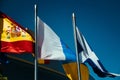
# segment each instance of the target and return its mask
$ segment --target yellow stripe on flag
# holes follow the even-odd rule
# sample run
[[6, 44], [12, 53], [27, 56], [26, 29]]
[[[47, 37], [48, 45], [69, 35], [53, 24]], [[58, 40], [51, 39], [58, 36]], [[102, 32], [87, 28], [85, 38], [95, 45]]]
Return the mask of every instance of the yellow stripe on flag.
[[50, 60], [38, 59], [38, 63], [41, 64], [49, 64], [50, 62]]
[[[72, 62], [64, 64], [63, 63], [64, 72], [65, 70], [66, 74], [70, 80], [78, 80], [77, 67], [77, 66], [76, 62]], [[82, 64], [80, 64], [81, 80], [89, 80], [89, 71], [86, 65]]]
[[38, 62], [40, 64], [45, 64], [45, 61], [43, 59], [39, 59]]
[[34, 41], [31, 36], [30, 34], [29, 34], [23, 29], [16, 24], [11, 21], [7, 18], [1, 18], [0, 17], [0, 22], [1, 20], [2, 19], [3, 23], [3, 31], [1, 35], [1, 41], [11, 42], [23, 40], [30, 41]]

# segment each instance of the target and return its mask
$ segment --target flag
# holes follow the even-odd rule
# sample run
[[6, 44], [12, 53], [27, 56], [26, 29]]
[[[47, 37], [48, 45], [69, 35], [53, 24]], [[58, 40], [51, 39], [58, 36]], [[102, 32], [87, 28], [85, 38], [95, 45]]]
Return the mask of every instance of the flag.
[[93, 50], [92, 51], [88, 44], [86, 40], [83, 35], [79, 32], [78, 28], [76, 26], [76, 31], [77, 41], [77, 45], [81, 45], [83, 49], [83, 51], [79, 53], [82, 64], [83, 63], [87, 62], [92, 68], [96, 74], [100, 77], [113, 77], [120, 76], [120, 74], [111, 73], [106, 70], [103, 65], [95, 54]]
[[[71, 62], [67, 61], [69, 62], [65, 61], [64, 61], [62, 65], [65, 72], [67, 76], [70, 80], [78, 80], [77, 69], [77, 63], [75, 62]], [[89, 71], [86, 65], [84, 64], [80, 64], [80, 70], [81, 80], [89, 80]]]
[[34, 45], [33, 43], [34, 41], [32, 37], [27, 31], [27, 30], [17, 23], [12, 19], [5, 14], [1, 12], [0, 13], [0, 52], [7, 53], [21, 54], [24, 53], [33, 53], [34, 51], [33, 47]]
[[[38, 63], [41, 64], [49, 64], [50, 62], [50, 60], [38, 59]], [[33, 31], [27, 28], [27, 31], [30, 33], [34, 40], [35, 40], [35, 35]], [[35, 57], [35, 54], [32, 54], [33, 57]]]
[[38, 63], [41, 64], [49, 64], [50, 62], [50, 60], [38, 59]]
[[43, 59], [47, 60], [45, 59], [54, 60], [73, 60], [77, 59], [75, 57], [75, 53], [70, 50], [70, 49], [57, 35], [48, 25], [41, 20], [39, 19], [41, 18], [37, 17], [38, 25], [37, 23], [37, 28], [38, 32], [37, 30], [38, 45], [38, 55], [39, 53], [38, 59]]

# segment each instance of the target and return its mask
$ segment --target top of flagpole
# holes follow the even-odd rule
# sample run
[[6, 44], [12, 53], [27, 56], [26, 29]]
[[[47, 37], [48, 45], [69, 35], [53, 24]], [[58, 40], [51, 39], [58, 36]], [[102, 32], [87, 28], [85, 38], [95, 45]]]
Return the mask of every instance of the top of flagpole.
[[38, 4], [39, 0], [36, 0], [35, 2], [34, 9], [37, 11]]
[[37, 4], [34, 5], [35, 11], [37, 7]]
[[36, 4], [34, 6], [36, 16], [37, 14], [37, 9], [38, 5]]
[[73, 26], [75, 29], [76, 25], [76, 19], [74, 11], [72, 14]]
[[73, 19], [75, 16], [75, 14], [73, 12], [72, 15]]

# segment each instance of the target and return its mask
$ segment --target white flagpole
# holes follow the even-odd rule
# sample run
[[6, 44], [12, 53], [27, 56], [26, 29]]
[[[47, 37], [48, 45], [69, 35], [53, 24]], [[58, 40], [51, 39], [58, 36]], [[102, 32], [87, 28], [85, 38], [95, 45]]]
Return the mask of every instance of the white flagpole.
[[79, 55], [77, 47], [77, 43], [76, 32], [76, 25], [75, 14], [73, 12], [72, 17], [73, 24], [74, 36], [74, 40], [75, 44], [76, 54], [77, 65], [77, 69], [78, 71], [77, 70], [78, 74], [78, 80], [81, 80], [80, 67]]
[[37, 62], [38, 58], [37, 60], [38, 56], [37, 58], [38, 53], [37, 55], [38, 51], [38, 47], [37, 44], [38, 46], [37, 41], [37, 4], [34, 5], [35, 11], [35, 54], [34, 67], [34, 80], [37, 80], [38, 79], [37, 74], [38, 63]]

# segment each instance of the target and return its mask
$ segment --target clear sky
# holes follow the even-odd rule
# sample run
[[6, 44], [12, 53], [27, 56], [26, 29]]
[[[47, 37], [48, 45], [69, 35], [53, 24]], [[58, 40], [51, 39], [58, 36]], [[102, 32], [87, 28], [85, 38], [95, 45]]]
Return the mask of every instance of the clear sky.
[[[74, 51], [75, 51], [74, 46], [73, 30], [72, 21], [72, 13], [74, 12], [76, 16], [76, 23], [82, 33], [83, 34], [90, 45], [107, 70], [114, 73], [120, 73], [120, 48], [120, 1], [118, 0], [38, 0], [38, 14], [40, 18], [50, 26], [65, 43]], [[34, 5], [36, 2], [36, 0], [0, 0], [0, 10], [5, 13], [12, 18], [17, 22], [23, 26], [31, 29], [34, 30]], [[120, 80], [120, 77], [112, 78], [101, 78], [96, 75], [92, 70], [90, 66], [89, 65], [90, 74], [97, 80]]]

